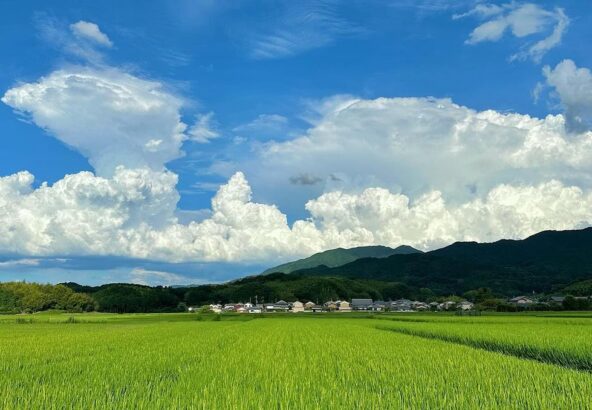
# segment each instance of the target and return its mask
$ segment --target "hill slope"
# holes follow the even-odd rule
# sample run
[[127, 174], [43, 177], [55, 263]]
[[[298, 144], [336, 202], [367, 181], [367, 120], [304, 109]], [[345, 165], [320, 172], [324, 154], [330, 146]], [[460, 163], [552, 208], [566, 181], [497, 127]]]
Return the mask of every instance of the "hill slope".
[[399, 282], [412, 286], [430, 288], [437, 294], [460, 293], [481, 287], [488, 287], [499, 293], [510, 295], [520, 293], [550, 291], [578, 280], [592, 279], [592, 227], [577, 231], [549, 231], [540, 233], [523, 240], [510, 241], [506, 240], [486, 244], [470, 243], [456, 243], [442, 249], [422, 254], [396, 255], [381, 259], [362, 259], [337, 267], [318, 267], [310, 269], [300, 270], [294, 273], [315, 276], [335, 276]]
[[314, 268], [318, 266], [334, 267], [346, 264], [362, 258], [384, 258], [392, 255], [401, 254], [407, 254], [420, 253], [422, 252], [409, 246], [400, 246], [395, 249], [383, 246], [366, 246], [347, 249], [339, 248], [318, 253], [306, 258], [284, 264], [268, 269], [262, 273], [264, 275], [277, 272], [288, 273], [303, 269]]

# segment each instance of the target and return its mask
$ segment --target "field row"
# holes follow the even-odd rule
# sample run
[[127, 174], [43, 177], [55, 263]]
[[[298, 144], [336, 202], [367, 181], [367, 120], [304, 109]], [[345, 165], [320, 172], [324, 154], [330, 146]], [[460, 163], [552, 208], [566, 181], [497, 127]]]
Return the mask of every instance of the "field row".
[[398, 317], [380, 321], [377, 328], [420, 337], [445, 341], [516, 356], [522, 358], [530, 359], [585, 371], [592, 371], [592, 320], [588, 318], [573, 318], [495, 317], [483, 318], [450, 317], [446, 320], [428, 317], [414, 321]]

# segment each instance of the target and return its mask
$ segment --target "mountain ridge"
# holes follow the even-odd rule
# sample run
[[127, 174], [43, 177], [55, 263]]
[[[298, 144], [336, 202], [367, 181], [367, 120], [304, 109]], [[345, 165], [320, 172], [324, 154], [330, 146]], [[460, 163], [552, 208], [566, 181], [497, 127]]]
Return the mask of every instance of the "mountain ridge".
[[393, 248], [379, 245], [377, 246], [366, 246], [350, 248], [337, 248], [316, 253], [308, 257], [285, 263], [265, 270], [260, 274], [265, 275], [278, 272], [285, 273], [291, 273], [297, 270], [313, 268], [321, 266], [332, 267], [340, 266], [362, 258], [382, 258], [398, 254], [403, 254], [420, 253], [422, 252], [410, 246], [404, 245]]
[[348, 278], [400, 282], [412, 286], [429, 288], [441, 294], [462, 292], [482, 287], [488, 287], [504, 294], [549, 291], [556, 287], [578, 281], [592, 278], [592, 227], [580, 230], [558, 231], [543, 231], [522, 240], [502, 240], [490, 243], [458, 242], [437, 250], [419, 254], [395, 255], [380, 259], [374, 258], [364, 258], [336, 267], [320, 267], [298, 270], [291, 273], [309, 276], [335, 276]]

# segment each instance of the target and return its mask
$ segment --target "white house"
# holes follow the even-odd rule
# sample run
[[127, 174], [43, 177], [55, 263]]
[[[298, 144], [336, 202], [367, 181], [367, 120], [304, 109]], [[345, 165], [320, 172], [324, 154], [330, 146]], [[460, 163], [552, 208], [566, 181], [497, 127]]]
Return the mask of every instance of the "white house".
[[345, 301], [340, 301], [338, 304], [337, 308], [339, 312], [351, 312], [351, 307], [349, 302]]
[[212, 304], [208, 306], [210, 307], [209, 308], [212, 312], [217, 313], [221, 313], [222, 309], [222, 306], [218, 304]]
[[291, 310], [293, 313], [304, 312], [304, 305], [303, 303], [299, 301], [296, 301], [292, 303]]
[[519, 296], [513, 298], [509, 300], [510, 303], [515, 304], [518, 306], [529, 306], [535, 303], [533, 300], [525, 296]]

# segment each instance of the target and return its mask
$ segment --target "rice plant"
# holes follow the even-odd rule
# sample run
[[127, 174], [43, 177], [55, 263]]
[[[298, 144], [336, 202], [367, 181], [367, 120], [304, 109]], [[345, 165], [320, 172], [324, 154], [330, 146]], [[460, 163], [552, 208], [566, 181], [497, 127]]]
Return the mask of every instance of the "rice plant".
[[[376, 324], [384, 322], [374, 319], [279, 317], [245, 321], [241, 320], [197, 321], [191, 315], [179, 316], [153, 315], [149, 318], [139, 315], [120, 316], [99, 316], [96, 323], [81, 320], [74, 326], [61, 326], [56, 323], [64, 318], [54, 318], [49, 322], [36, 322], [29, 326], [20, 326], [15, 323], [0, 323], [0, 409], [121, 409], [125, 408], [168, 409], [262, 409], [397, 408], [496, 409], [503, 408], [556, 409], [592, 408], [592, 374], [434, 339], [429, 339], [377, 329]], [[475, 323], [473, 328], [478, 329], [486, 325]]]

